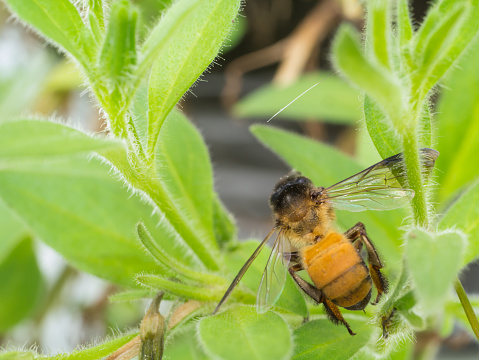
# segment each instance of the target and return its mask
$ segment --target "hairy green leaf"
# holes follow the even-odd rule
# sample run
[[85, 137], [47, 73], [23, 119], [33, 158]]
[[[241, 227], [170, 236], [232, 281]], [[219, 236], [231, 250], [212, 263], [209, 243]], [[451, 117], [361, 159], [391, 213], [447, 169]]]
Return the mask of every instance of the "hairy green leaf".
[[[182, 223], [172, 219], [172, 224], [201, 259], [210, 259], [218, 248], [215, 238], [213, 223], [213, 203], [214, 199], [212, 169], [207, 149], [200, 135], [196, 129], [181, 113], [174, 111], [169, 116], [162, 131], [162, 135], [157, 145], [155, 163], [156, 177], [164, 189], [163, 199], [159, 199], [160, 204], [170, 200], [177, 215], [181, 218]], [[184, 228], [187, 223], [188, 229]], [[165, 211], [168, 217], [169, 212]]]
[[364, 98], [364, 112], [366, 125], [370, 136], [377, 150], [383, 159], [396, 154], [400, 152], [402, 147], [400, 139], [397, 133], [392, 127], [390, 120], [375, 101], [366, 95]]
[[[308, 312], [304, 298], [289, 275], [288, 274], [283, 292], [275, 305], [279, 307], [300, 315], [303, 317], [308, 317]], [[271, 249], [266, 247], [251, 265], [240, 283], [248, 287], [256, 296], [260, 283], [261, 277], [264, 271]], [[252, 254], [259, 244], [255, 241], [241, 242], [233, 251], [226, 254], [227, 259], [226, 263], [231, 273], [236, 275], [241, 268]]]
[[123, 184], [108, 174], [110, 168], [93, 160], [75, 159], [51, 164], [43, 163], [0, 171], [0, 198], [27, 223], [34, 233], [78, 268], [121, 284], [134, 285], [133, 276], [138, 272], [160, 270], [153, 260], [144, 253], [134, 235], [134, 226], [141, 219], [145, 222], [155, 239], [162, 239], [163, 245], [171, 256], [191, 263], [191, 253], [182, 244], [181, 239], [175, 236], [166, 220], [152, 214], [152, 208], [137, 196], [133, 196], [124, 188]]
[[479, 256], [479, 209], [477, 205], [479, 200], [479, 181], [476, 181], [471, 187], [464, 192], [461, 196], [447, 211], [439, 221], [439, 228], [443, 230], [450, 228], [456, 228], [465, 232], [468, 236], [469, 240], [464, 259], [463, 265], [468, 264]]
[[240, 6], [241, 0], [182, 0], [176, 1], [166, 13], [145, 43], [142, 49], [143, 57], [138, 69], [142, 71], [151, 64], [152, 60], [156, 59], [151, 72], [148, 93], [149, 104], [148, 121], [148, 156], [153, 154], [161, 127], [166, 117], [178, 101], [216, 57], [231, 28]]
[[273, 85], [267, 85], [252, 93], [235, 105], [234, 114], [240, 117], [270, 117], [299, 96], [297, 100], [284, 109], [277, 117], [296, 120], [316, 120], [335, 123], [355, 124], [360, 118], [359, 92], [338, 77], [322, 73], [304, 75], [294, 83], [286, 87], [281, 87]]
[[0, 264], [0, 277], [1, 281], [0, 292], [0, 333], [5, 331], [30, 314], [31, 314], [37, 304], [44, 289], [42, 277], [36, 261], [31, 239], [26, 238], [16, 246]]
[[406, 235], [407, 240], [406, 251], [406, 256], [412, 279], [415, 285], [415, 292], [419, 302], [422, 306], [423, 311], [431, 314], [442, 309], [443, 305], [446, 300], [452, 284], [456, 277], [458, 272], [462, 265], [466, 246], [466, 239], [462, 233], [450, 231], [438, 234], [428, 233], [423, 230], [417, 229], [412, 229]]
[[367, 2], [367, 23], [368, 39], [367, 43], [378, 62], [387, 68], [390, 68], [391, 64], [390, 65], [391, 58], [390, 54], [392, 37], [390, 19], [391, 6], [389, 1], [377, 0], [371, 0]]
[[132, 334], [121, 336], [112, 340], [108, 340], [105, 342], [85, 349], [77, 350], [67, 354], [63, 353], [49, 358], [51, 360], [95, 360], [103, 358], [109, 355], [127, 343], [134, 338], [138, 334]]
[[0, 124], [0, 170], [10, 167], [20, 168], [22, 166], [28, 168], [29, 164], [34, 161], [44, 160], [48, 158], [63, 157], [74, 154], [86, 154], [92, 151], [99, 151], [122, 147], [122, 143], [115, 140], [109, 140], [90, 136], [82, 132], [61, 124], [47, 121], [31, 120], [20, 120]]
[[[427, 16], [416, 37], [417, 41], [417, 49], [422, 51], [424, 64], [427, 64], [427, 59], [431, 60], [427, 67], [427, 71], [423, 68], [418, 71], [417, 78], [422, 79], [422, 91], [424, 94], [435, 85], [453, 64], [463, 53], [477, 33], [479, 29], [479, 24], [477, 21], [479, 14], [479, 0], [468, 1], [464, 0], [459, 1], [451, 0], [445, 0], [437, 3], [432, 7]], [[415, 84], [418, 84], [419, 80], [415, 80]]]
[[136, 63], [136, 26], [138, 13], [132, 4], [126, 0], [121, 0], [113, 2], [107, 31], [99, 59], [98, 68], [99, 73], [105, 76], [110, 87], [108, 91], [117, 91], [120, 84], [125, 82], [131, 74]]
[[139, 275], [135, 278], [141, 285], [160, 291], [168, 292], [178, 297], [183, 298], [201, 301], [211, 301], [216, 302], [220, 300], [223, 294], [223, 290], [218, 288], [212, 289], [200, 286], [190, 285], [158, 275]]
[[213, 203], [213, 222], [216, 241], [220, 246], [232, 241], [236, 238], [237, 234], [236, 224], [234, 218], [230, 212], [226, 209], [216, 193], [215, 192]]
[[412, 65], [410, 43], [414, 33], [409, 12], [409, 0], [396, 0], [396, 20], [397, 32], [396, 39], [397, 43], [396, 56], [400, 56], [399, 63], [399, 70], [402, 74], [406, 74], [410, 72]]
[[302, 360], [319, 359], [344, 360], [349, 359], [368, 343], [372, 332], [372, 325], [365, 325], [363, 321], [348, 318], [347, 320], [351, 327], [356, 333], [352, 338], [344, 326], [340, 325], [335, 325], [325, 319], [310, 321], [294, 331], [295, 345], [293, 360]]
[[96, 48], [91, 34], [83, 22], [79, 12], [69, 0], [6, 0], [13, 13], [17, 14], [20, 18], [37, 29], [46, 36], [47, 40], [52, 41], [75, 57], [86, 68], [92, 62]]
[[272, 312], [268, 312], [264, 314], [257, 314], [255, 308], [247, 306], [237, 306], [211, 317], [203, 318], [198, 325], [200, 343], [210, 358], [215, 358], [227, 360], [242, 360], [246, 359], [273, 360], [290, 359], [293, 343], [290, 332], [286, 323], [280, 316]]
[[336, 36], [333, 46], [334, 61], [336, 66], [348, 79], [376, 101], [387, 114], [391, 120], [396, 129], [402, 131], [408, 126], [404, 122], [404, 110], [402, 90], [398, 80], [382, 66], [372, 61], [366, 57], [361, 48], [356, 31], [351, 27], [347, 25], [342, 25]]
[[[333, 148], [324, 144], [281, 130], [272, 127], [256, 125], [250, 128], [253, 134], [268, 147], [275, 152], [292, 167], [311, 179], [316, 186], [330, 186], [364, 169], [352, 159]], [[399, 229], [405, 214], [400, 210], [391, 211], [367, 211], [360, 213], [353, 213], [346, 211], [337, 211], [338, 222], [342, 230], [346, 230], [353, 226], [359, 221], [364, 223], [372, 240], [377, 246], [379, 252], [388, 260], [387, 267], [395, 267], [399, 265], [397, 261], [401, 245]]]

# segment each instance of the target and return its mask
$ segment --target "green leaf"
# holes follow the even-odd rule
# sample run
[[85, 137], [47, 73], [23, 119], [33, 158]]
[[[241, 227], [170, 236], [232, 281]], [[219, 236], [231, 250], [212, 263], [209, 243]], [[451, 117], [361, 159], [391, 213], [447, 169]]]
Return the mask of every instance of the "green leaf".
[[367, 94], [364, 98], [364, 112], [366, 125], [370, 136], [377, 150], [383, 159], [401, 152], [402, 147], [400, 138], [392, 127], [390, 120], [384, 113], [378, 104], [372, 99]]
[[105, 18], [103, 0], [88, 0], [88, 17], [90, 28], [95, 37], [95, 41], [96, 40], [98, 44], [103, 39], [105, 24]]
[[371, 325], [365, 325], [363, 321], [348, 318], [347, 320], [351, 327], [356, 333], [355, 337], [350, 335], [344, 326], [340, 325], [335, 325], [325, 319], [311, 321], [302, 326], [294, 331], [295, 345], [293, 360], [327, 359], [336, 360], [349, 359], [360, 350], [369, 342], [373, 329]]
[[[200, 135], [193, 125], [180, 112], [174, 111], [169, 116], [162, 131], [162, 136], [157, 145], [155, 161], [156, 177], [164, 190], [163, 199], [159, 199], [160, 204], [170, 200], [176, 213], [182, 219], [182, 223], [171, 221], [180, 234], [201, 259], [211, 258], [211, 252], [216, 252], [218, 248], [213, 227], [213, 204], [214, 198], [212, 168], [207, 149]], [[183, 225], [187, 223], [188, 229]]]
[[165, 277], [157, 275], [139, 275], [135, 278], [141, 285], [160, 291], [164, 291], [172, 294], [178, 297], [183, 298], [201, 301], [210, 301], [215, 302], [219, 301], [222, 297], [224, 290], [219, 288], [213, 289], [194, 285], [190, 285], [173, 280], [171, 280]]
[[[262, 142], [276, 153], [292, 167], [311, 179], [316, 186], [329, 186], [349, 177], [364, 169], [352, 159], [329, 146], [304, 137], [271, 127], [256, 125], [249, 128], [251, 132]], [[378, 249], [379, 253], [383, 255], [387, 264], [386, 271], [391, 268], [399, 266], [398, 257], [401, 252], [400, 234], [398, 230], [405, 216], [404, 212], [400, 209], [389, 211], [367, 211], [360, 213], [353, 213], [346, 211], [336, 211], [338, 223], [342, 230], [347, 230], [359, 221], [363, 222], [366, 226], [368, 233]]]
[[333, 54], [336, 67], [352, 82], [377, 102], [390, 118], [396, 129], [402, 131], [406, 128], [408, 124], [404, 123], [404, 109], [402, 91], [399, 81], [390, 73], [380, 65], [375, 63], [366, 57], [361, 48], [356, 31], [350, 25], [342, 25], [338, 31], [333, 46]]
[[464, 251], [466, 247], [466, 239], [462, 233], [450, 231], [438, 234], [428, 233], [423, 230], [417, 229], [412, 229], [406, 235], [407, 240], [406, 251], [406, 257], [418, 300], [425, 312], [431, 314], [441, 310], [459, 270], [463, 263]]
[[[401, 140], [397, 133], [394, 129], [389, 119], [384, 113], [376, 102], [366, 95], [364, 101], [364, 111], [366, 126], [375, 146], [383, 159], [394, 155], [402, 151], [402, 145]], [[418, 125], [419, 141], [419, 147], [421, 148], [425, 147], [430, 148], [432, 145], [432, 138], [431, 115], [427, 103], [425, 103]]]
[[145, 289], [140, 289], [138, 290], [133, 290], [116, 293], [108, 297], [109, 302], [113, 303], [118, 302], [129, 302], [141, 300], [145, 299], [149, 299], [151, 300], [157, 294], [154, 291]]
[[399, 64], [400, 70], [402, 74], [407, 74], [411, 71], [412, 63], [410, 45], [411, 40], [414, 34], [414, 32], [411, 21], [409, 9], [409, 0], [396, 0], [396, 11], [397, 41], [397, 53], [400, 57]]
[[367, 43], [378, 62], [387, 68], [390, 68], [390, 54], [391, 48], [390, 43], [392, 39], [390, 20], [390, 2], [381, 0], [371, 0], [367, 2], [367, 23], [368, 39]]
[[11, 10], [27, 23], [37, 29], [46, 36], [47, 40], [52, 41], [75, 57], [84, 67], [88, 67], [93, 59], [96, 48], [91, 34], [84, 24], [78, 11], [72, 3], [68, 0], [6, 0], [7, 3]]
[[[279, 307], [300, 315], [303, 317], [308, 317], [308, 312], [304, 298], [289, 275], [287, 277], [285, 287], [280, 297], [275, 305]], [[260, 284], [261, 277], [264, 271], [270, 252], [270, 248], [265, 248], [251, 265], [241, 281], [242, 283], [256, 295]], [[246, 242], [241, 242], [233, 251], [226, 254], [226, 263], [231, 274], [236, 275], [247, 260], [258, 246], [258, 242], [254, 241], [248, 241]]]
[[117, 90], [121, 83], [125, 82], [134, 69], [137, 57], [136, 50], [136, 26], [138, 13], [132, 4], [126, 0], [122, 0], [113, 2], [107, 32], [99, 60], [98, 67], [98, 72], [106, 77], [109, 87], [109, 91]]
[[36, 261], [36, 258], [32, 246], [32, 242], [28, 237], [18, 244], [0, 264], [0, 277], [2, 284], [0, 287], [0, 333], [4, 332], [32, 313], [39, 301], [44, 289], [42, 277]]
[[275, 85], [267, 85], [252, 93], [235, 105], [234, 112], [237, 117], [270, 117], [299, 96], [297, 100], [285, 108], [277, 117], [295, 120], [316, 120], [335, 123], [355, 124], [360, 118], [358, 91], [338, 77], [318, 72], [319, 73], [305, 75], [292, 84], [286, 87], [282, 87]]
[[476, 181], [467, 191], [463, 193], [459, 199], [451, 206], [439, 221], [439, 229], [444, 230], [450, 228], [456, 228], [463, 231], [467, 234], [469, 239], [465, 254], [463, 265], [468, 264], [479, 256], [479, 209], [477, 205], [479, 200], [479, 181]]
[[82, 132], [61, 124], [47, 121], [31, 120], [18, 120], [20, 121], [7, 122], [0, 124], [0, 170], [9, 167], [19, 168], [24, 167], [28, 168], [29, 164], [33, 161], [37, 161], [55, 157], [62, 157], [73, 154], [86, 154], [92, 151], [99, 151], [122, 147], [122, 143], [115, 140], [109, 140], [90, 136]]
[[272, 312], [259, 315], [254, 307], [238, 306], [211, 317], [203, 318], [198, 325], [198, 333], [201, 344], [209, 357], [227, 360], [240, 360], [249, 359], [266, 360], [270, 359], [274, 360], [289, 359], [291, 355], [293, 344], [290, 332], [286, 323], [280, 316]]
[[[423, 67], [418, 70], [417, 78], [422, 79], [422, 91], [424, 94], [436, 84], [446, 72], [461, 55], [468, 46], [479, 30], [479, 24], [477, 21], [479, 14], [479, 0], [465, 1], [446, 0], [437, 3], [436, 6], [432, 7], [416, 36], [417, 42], [416, 48], [419, 54], [422, 54], [422, 61]], [[416, 79], [415, 84], [419, 83]]]
[[178, 275], [193, 281], [201, 282], [206, 284], [217, 285], [223, 283], [224, 279], [215, 275], [197, 272], [194, 271], [183, 264], [176, 259], [172, 259], [159, 242], [154, 240], [142, 222], [137, 224], [136, 229], [138, 239], [147, 251], [165, 271], [170, 276]]
[[437, 168], [441, 170], [437, 172], [437, 182], [441, 185], [438, 189], [438, 203], [444, 203], [456, 192], [461, 188], [469, 184], [479, 176], [479, 167], [470, 165], [476, 163], [476, 159], [479, 152], [479, 106], [479, 73], [477, 66], [479, 59], [479, 39], [474, 42], [469, 52], [460, 62], [447, 81], [438, 102], [437, 111], [437, 134], [438, 142], [437, 149], [441, 154], [437, 161]]
[[216, 193], [215, 192], [213, 203], [213, 222], [216, 241], [220, 246], [224, 245], [236, 239], [237, 233], [236, 225], [235, 220], [231, 213], [226, 209]]
[[413, 36], [413, 30], [409, 12], [409, 8], [408, 0], [397, 0], [397, 5], [396, 9], [397, 13], [396, 15], [398, 34], [397, 34], [399, 41], [399, 45], [401, 48], [407, 46], [409, 42]]
[[163, 122], [171, 110], [189, 88], [208, 67], [217, 55], [231, 28], [240, 6], [241, 0], [181, 0], [175, 2], [162, 18], [142, 47], [143, 58], [139, 66], [139, 72], [143, 71], [156, 58], [151, 72], [148, 93], [149, 101], [148, 124], [148, 156], [153, 154]]
[[171, 341], [168, 341], [165, 345], [164, 359], [185, 360], [211, 360], [199, 347], [199, 345], [196, 339], [196, 335], [193, 329], [174, 337]]
[[0, 198], [27, 223], [34, 233], [78, 268], [120, 284], [135, 285], [133, 277], [138, 272], [160, 270], [153, 260], [146, 255], [134, 237], [134, 227], [141, 218], [145, 223], [155, 239], [162, 239], [164, 248], [175, 258], [191, 264], [191, 253], [174, 233], [165, 219], [152, 214], [153, 209], [137, 196], [132, 196], [120, 181], [114, 179], [109, 173], [110, 169], [94, 160], [74, 159], [53, 164], [32, 164], [26, 168], [4, 170], [0, 172]]
[[28, 230], [26, 226], [21, 222], [21, 219], [16, 216], [7, 206], [0, 198], [0, 227], [1, 231], [0, 240], [0, 265], [6, 257], [7, 257], [22, 238], [24, 238]]
[[88, 348], [74, 351], [70, 353], [64, 353], [48, 358], [51, 360], [95, 360], [103, 358], [109, 355], [127, 343], [134, 338], [138, 334], [134, 333], [134, 334], [125, 335]]

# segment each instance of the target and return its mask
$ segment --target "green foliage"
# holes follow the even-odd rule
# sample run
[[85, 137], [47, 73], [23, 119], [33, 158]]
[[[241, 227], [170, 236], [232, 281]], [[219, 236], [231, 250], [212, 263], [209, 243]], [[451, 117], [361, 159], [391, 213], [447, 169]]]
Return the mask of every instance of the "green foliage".
[[479, 217], [479, 210], [477, 206], [477, 201], [479, 201], [479, 181], [477, 181], [455, 202], [450, 206], [448, 210], [439, 221], [439, 225], [440, 229], [456, 228], [463, 231], [468, 237], [469, 241], [465, 253], [463, 265], [465, 265], [475, 260], [479, 255], [479, 224], [477, 220]]
[[320, 72], [316, 74], [309, 74], [302, 77], [290, 86], [282, 87], [271, 85], [267, 85], [252, 93], [235, 105], [234, 114], [240, 117], [270, 117], [294, 99], [306, 89], [311, 89], [282, 111], [277, 117], [296, 120], [310, 120], [327, 121], [332, 123], [355, 124], [361, 117], [359, 107], [358, 92], [338, 77]]
[[8, 254], [4, 260], [0, 262], [0, 279], [2, 279], [2, 285], [0, 288], [0, 334], [13, 325], [30, 314], [38, 303], [44, 289], [43, 283], [33, 250], [31, 239], [25, 238]]
[[479, 135], [479, 110], [477, 106], [479, 94], [477, 90], [479, 86], [479, 73], [476, 68], [479, 60], [479, 41], [476, 39], [468, 52], [461, 60], [456, 68], [452, 70], [449, 77], [445, 82], [445, 86], [439, 99], [437, 107], [437, 135], [438, 141], [437, 148], [441, 153], [437, 166], [441, 170], [437, 175], [437, 182], [442, 185], [438, 188], [437, 199], [442, 204], [451, 199], [453, 195], [475, 180], [479, 175], [479, 169], [475, 166], [469, 166], [475, 163], [479, 145], [477, 139]]
[[[238, 0], [177, 0], [147, 29], [140, 20], [141, 9], [127, 0], [112, 1], [88, 0], [82, 5], [64, 0], [5, 0], [15, 14], [75, 60], [105, 116], [109, 132], [108, 138], [87, 134], [60, 123], [22, 119], [0, 123], [0, 221], [2, 236], [0, 243], [0, 277], [8, 280], [0, 297], [0, 330], [4, 331], [32, 312], [44, 287], [34, 256], [31, 237], [47, 243], [75, 267], [128, 288], [111, 299], [117, 302], [151, 297], [153, 291], [165, 291], [167, 299], [200, 301], [166, 335], [165, 356], [181, 359], [261, 359], [366, 358], [385, 356], [398, 359], [411, 353], [410, 345], [395, 351], [393, 342], [421, 329], [437, 331], [433, 317], [444, 315], [443, 334], [448, 333], [453, 318], [465, 319], [448, 301], [449, 290], [460, 269], [476, 258], [479, 249], [477, 224], [478, 168], [470, 165], [476, 152], [477, 113], [474, 100], [477, 95], [476, 48], [463, 58], [447, 84], [451, 89], [439, 102], [440, 117], [435, 134], [431, 98], [435, 87], [461, 56], [478, 31], [478, 0], [438, 1], [431, 8], [422, 25], [413, 29], [406, 0], [389, 1], [368, 0], [365, 48], [357, 31], [347, 24], [340, 27], [333, 44], [333, 62], [356, 90], [337, 78], [320, 75], [305, 78], [287, 89], [268, 88], [241, 103], [236, 110], [241, 114], [271, 115], [302, 89], [320, 83], [283, 114], [291, 118], [314, 117], [345, 123], [355, 122], [358, 117], [356, 103], [358, 91], [363, 95], [364, 125], [378, 153], [382, 158], [403, 151], [408, 184], [415, 192], [409, 221], [404, 210], [360, 213], [337, 212], [339, 229], [346, 230], [361, 220], [382, 257], [392, 287], [374, 312], [367, 307], [365, 315], [343, 314], [358, 335], [352, 339], [345, 329], [315, 315], [318, 307], [308, 305], [290, 278], [273, 310], [260, 315], [251, 307], [269, 251], [263, 250], [232, 294], [224, 311], [214, 316], [205, 316], [224, 293], [230, 281], [257, 246], [257, 242], [237, 243], [235, 223], [214, 191], [212, 168], [206, 145], [195, 127], [174, 107], [212, 61], [226, 41], [242, 1]], [[267, 126], [253, 126], [251, 132], [290, 165], [312, 179], [316, 185], [329, 186], [363, 169], [359, 162], [326, 145]], [[422, 173], [419, 147], [436, 145], [443, 152], [442, 173], [437, 178], [443, 188], [438, 197], [447, 213], [437, 222], [429, 207], [430, 190]], [[135, 337], [129, 334], [91, 348], [60, 355], [53, 358], [95, 359], [107, 356]], [[40, 358], [32, 352], [5, 352], [0, 358]], [[370, 322], [382, 327], [392, 340], [377, 342], [379, 331]], [[453, 194], [472, 184], [454, 204], [446, 203]], [[404, 247], [401, 226], [408, 228]], [[465, 88], [472, 94], [463, 102]], [[309, 313], [313, 320], [301, 325]], [[462, 126], [469, 134], [461, 135]]]
[[[317, 359], [321, 358], [332, 359], [349, 359], [360, 350], [369, 342], [372, 332], [372, 326], [364, 324], [364, 321], [352, 319], [347, 319], [351, 326], [357, 334], [353, 337], [346, 331], [342, 327], [336, 326], [326, 319], [313, 320], [305, 324], [294, 331], [294, 335], [297, 340], [295, 346], [295, 351], [292, 359], [297, 360]], [[316, 341], [321, 338], [321, 342]]]
[[199, 338], [205, 351], [210, 357], [215, 358], [238, 360], [243, 359], [256, 359], [260, 360], [271, 359], [289, 359], [293, 347], [293, 343], [290, 331], [286, 322], [278, 315], [272, 312], [261, 314], [257, 314], [256, 309], [252, 307], [235, 307], [212, 317], [202, 319], [198, 325]]
[[[425, 312], [430, 313], [436, 313], [442, 310], [449, 294], [449, 290], [462, 264], [466, 243], [465, 238], [462, 234], [455, 232], [447, 232], [439, 234], [433, 234], [417, 229], [412, 229], [406, 235], [407, 241], [405, 253], [419, 303]], [[428, 262], [423, 261], [425, 253], [428, 257]]]

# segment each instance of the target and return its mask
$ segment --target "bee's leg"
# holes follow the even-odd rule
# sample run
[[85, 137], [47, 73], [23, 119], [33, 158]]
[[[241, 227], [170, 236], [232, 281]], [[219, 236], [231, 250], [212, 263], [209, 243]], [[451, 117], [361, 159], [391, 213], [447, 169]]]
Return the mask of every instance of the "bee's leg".
[[329, 320], [336, 324], [343, 323], [341, 324], [345, 325], [350, 335], [356, 335], [351, 329], [349, 325], [343, 317], [339, 309], [336, 305], [326, 298], [322, 292], [314, 286], [309, 283], [296, 274], [297, 271], [303, 270], [302, 264], [300, 264], [289, 267], [289, 272], [293, 279], [303, 291], [317, 303], [323, 303]]
[[[382, 294], [388, 291], [388, 283], [387, 279], [383, 276], [380, 270], [383, 266], [380, 259], [378, 254], [374, 246], [368, 236], [364, 224], [359, 222], [345, 233], [345, 236], [351, 240], [355, 246], [358, 251], [361, 247], [363, 243], [367, 250], [370, 274], [378, 293], [373, 305], [377, 304], [382, 296]], [[359, 240], [358, 245], [356, 245], [356, 240]]]

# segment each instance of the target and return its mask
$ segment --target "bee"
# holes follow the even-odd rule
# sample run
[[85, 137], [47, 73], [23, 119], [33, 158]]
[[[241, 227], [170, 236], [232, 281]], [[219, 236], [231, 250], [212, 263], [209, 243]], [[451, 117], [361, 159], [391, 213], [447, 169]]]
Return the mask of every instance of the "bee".
[[[275, 304], [282, 292], [288, 273], [304, 293], [319, 304], [323, 304], [328, 317], [334, 324], [343, 324], [351, 335], [356, 335], [341, 314], [339, 307], [351, 310], [363, 310], [370, 302], [373, 284], [377, 291], [377, 296], [372, 304], [377, 304], [388, 288], [388, 281], [381, 272], [384, 265], [366, 231], [365, 225], [359, 222], [344, 233], [337, 232], [333, 225], [336, 209], [353, 211], [394, 209], [406, 205], [414, 195], [414, 191], [408, 188], [402, 153], [385, 159], [350, 177], [328, 188], [316, 187], [311, 180], [297, 172], [292, 172], [280, 179], [274, 187], [269, 202], [276, 224], [241, 269], [212, 314], [218, 311], [268, 241], [276, 234], [271, 253], [263, 273], [256, 299], [256, 306], [259, 313], [265, 312]], [[436, 150], [425, 148], [420, 150], [421, 159], [424, 176], [428, 177], [439, 154]], [[313, 284], [303, 279], [297, 273], [303, 270], [307, 272]], [[364, 245], [367, 253], [367, 265], [359, 253]]]

